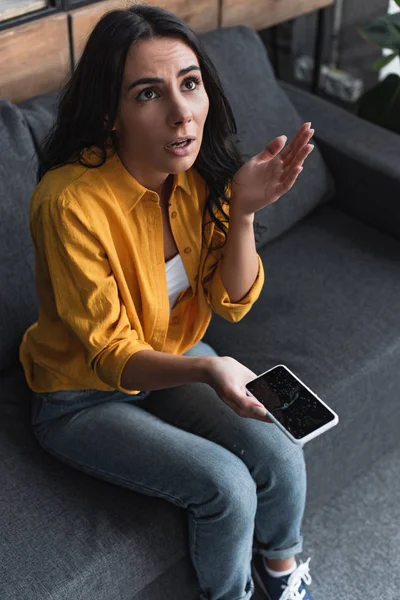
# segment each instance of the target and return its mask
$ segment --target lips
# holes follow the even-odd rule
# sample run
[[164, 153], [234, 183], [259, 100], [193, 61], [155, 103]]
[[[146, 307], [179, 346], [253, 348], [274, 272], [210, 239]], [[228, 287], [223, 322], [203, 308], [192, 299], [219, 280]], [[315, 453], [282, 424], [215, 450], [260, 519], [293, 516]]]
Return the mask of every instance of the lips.
[[167, 144], [166, 143], [166, 147], [172, 147], [173, 149], [174, 145], [172, 144], [177, 144], [188, 141], [193, 141], [196, 139], [192, 136], [187, 136], [189, 137], [185, 137], [177, 138]]

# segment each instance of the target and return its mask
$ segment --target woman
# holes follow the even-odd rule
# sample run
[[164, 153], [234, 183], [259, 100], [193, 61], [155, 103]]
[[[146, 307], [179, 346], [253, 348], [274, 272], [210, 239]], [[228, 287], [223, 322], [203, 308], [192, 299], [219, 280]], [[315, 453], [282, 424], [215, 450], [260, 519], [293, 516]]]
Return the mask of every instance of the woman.
[[[251, 569], [253, 541], [256, 547], [253, 562], [260, 584], [270, 600], [311, 597], [304, 584], [310, 581], [308, 561], [297, 566], [294, 556], [302, 550], [301, 524], [306, 496], [306, 476], [303, 452], [266, 418], [264, 408], [246, 395], [244, 385], [257, 375], [230, 356], [220, 356], [202, 340], [213, 311], [232, 322], [242, 319], [258, 298], [264, 282], [263, 266], [254, 246], [253, 213], [276, 200], [292, 187], [311, 148], [311, 123], [304, 124], [287, 148], [285, 135], [273, 140], [264, 151], [244, 164], [234, 144], [235, 121], [213, 65], [191, 29], [177, 17], [157, 7], [138, 5], [106, 14], [92, 32], [79, 63], [60, 97], [57, 120], [43, 147], [41, 180], [31, 198], [31, 230], [36, 252], [36, 277], [40, 308], [38, 321], [25, 332], [19, 356], [33, 394], [32, 427], [40, 446], [65, 463], [88, 474], [142, 493], [165, 499], [188, 510], [190, 553], [199, 581], [202, 599], [236, 600], [250, 598], [254, 591]], [[185, 396], [169, 389], [191, 382]]]

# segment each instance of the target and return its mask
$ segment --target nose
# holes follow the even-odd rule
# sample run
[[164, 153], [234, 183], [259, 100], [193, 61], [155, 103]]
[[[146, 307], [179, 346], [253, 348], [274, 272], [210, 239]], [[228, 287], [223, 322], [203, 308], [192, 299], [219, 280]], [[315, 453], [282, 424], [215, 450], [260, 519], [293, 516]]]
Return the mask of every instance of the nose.
[[174, 127], [181, 126], [191, 122], [193, 116], [192, 111], [185, 99], [180, 99], [176, 99], [171, 103], [171, 107], [169, 115], [169, 126]]

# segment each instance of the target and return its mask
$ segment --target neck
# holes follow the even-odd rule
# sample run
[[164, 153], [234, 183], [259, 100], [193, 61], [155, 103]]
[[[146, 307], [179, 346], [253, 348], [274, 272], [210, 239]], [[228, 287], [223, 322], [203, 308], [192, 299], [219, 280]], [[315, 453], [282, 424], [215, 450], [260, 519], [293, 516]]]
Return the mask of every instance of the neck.
[[165, 181], [162, 187], [160, 195], [160, 204], [165, 208], [168, 204], [169, 199], [171, 194], [173, 183], [173, 175], [169, 175]]
[[[166, 194], [168, 195], [168, 199], [172, 189], [173, 179], [173, 175], [167, 175], [159, 174], [159, 176], [154, 177], [154, 173], [152, 176], [148, 174], [147, 175], [139, 173], [131, 166], [131, 162], [128, 157], [123, 148], [118, 148], [117, 151], [119, 158], [125, 168], [139, 183], [148, 189], [157, 193], [161, 197]], [[150, 178], [152, 183], [147, 180]], [[158, 181], [153, 180], [158, 178]], [[163, 177], [165, 178], [163, 182]]]

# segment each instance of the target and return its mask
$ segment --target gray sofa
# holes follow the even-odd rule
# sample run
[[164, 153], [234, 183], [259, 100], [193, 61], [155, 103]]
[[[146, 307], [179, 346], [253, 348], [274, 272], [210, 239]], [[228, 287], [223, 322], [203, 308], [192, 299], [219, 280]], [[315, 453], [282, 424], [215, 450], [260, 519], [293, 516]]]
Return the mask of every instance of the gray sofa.
[[[259, 152], [272, 138], [285, 133], [290, 140], [303, 122], [312, 121], [315, 147], [294, 187], [281, 200], [257, 213], [255, 227], [257, 246], [265, 268], [265, 286], [259, 299], [245, 319], [233, 325], [214, 315], [205, 339], [220, 354], [231, 355], [259, 374], [278, 363], [286, 364], [339, 414], [340, 425], [304, 446], [308, 472], [308, 499], [304, 521], [305, 557], [315, 556], [315, 600], [376, 598], [363, 579], [364, 570], [350, 564], [347, 584], [331, 585], [336, 566], [329, 557], [340, 525], [326, 525], [333, 512], [350, 509], [342, 504], [350, 487], [374, 476], [374, 465], [398, 465], [400, 410], [398, 391], [400, 384], [400, 137], [366, 122], [321, 99], [288, 84], [276, 81], [263, 45], [255, 31], [241, 26], [208, 33], [200, 37], [217, 67], [237, 121], [239, 146], [245, 158]], [[46, 454], [37, 444], [30, 430], [30, 393], [18, 357], [18, 347], [24, 331], [38, 316], [34, 277], [35, 261], [29, 230], [29, 201], [37, 180], [38, 144], [54, 119], [55, 93], [16, 105], [0, 99], [0, 573], [0, 599], [11, 600], [194, 600], [198, 597], [196, 577], [188, 555], [186, 512], [164, 500], [143, 496], [79, 473]], [[362, 495], [348, 499], [356, 513], [359, 552], [366, 553], [373, 525], [363, 513]], [[378, 598], [398, 598], [391, 576], [379, 588]], [[190, 384], [156, 393], [188, 394], [194, 392]], [[213, 392], [207, 385], [195, 384], [200, 395]], [[314, 520], [328, 506], [329, 510], [320, 523]], [[383, 500], [388, 479], [380, 479]]]

